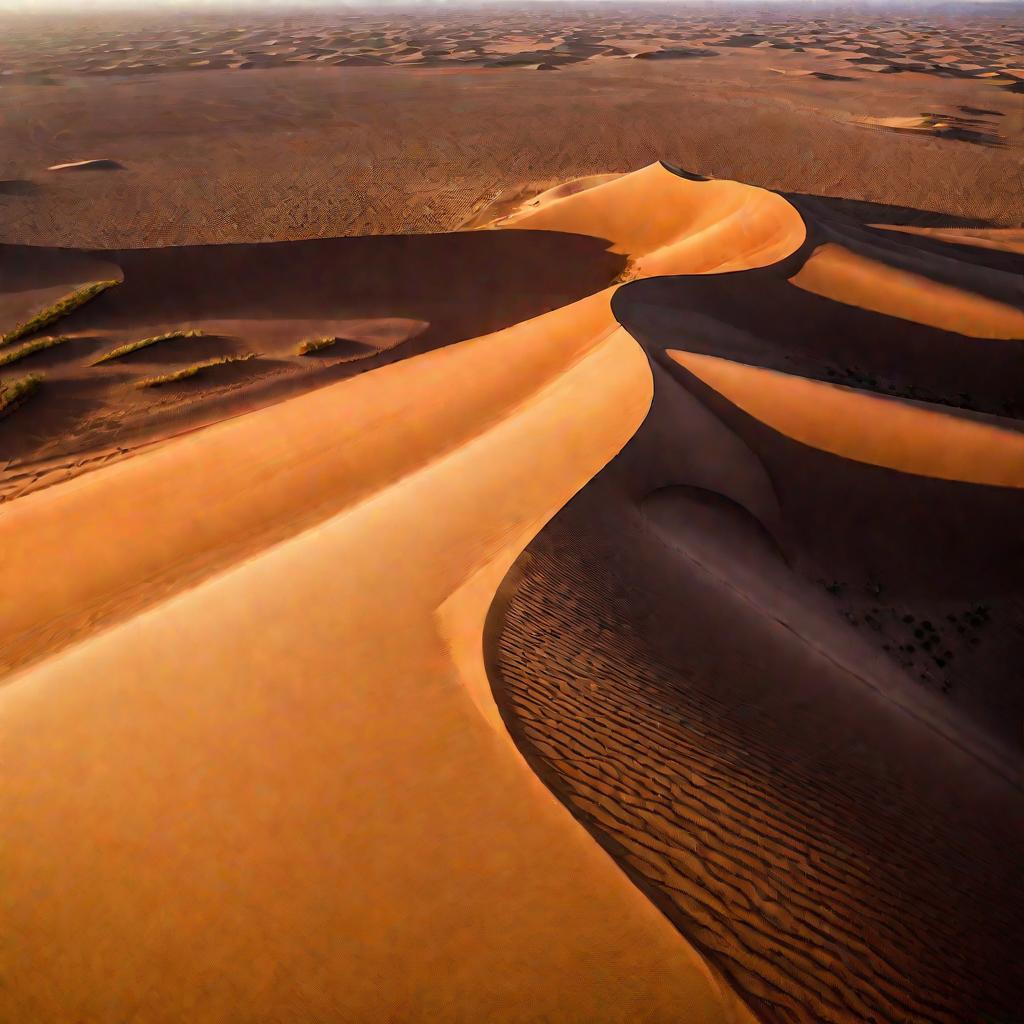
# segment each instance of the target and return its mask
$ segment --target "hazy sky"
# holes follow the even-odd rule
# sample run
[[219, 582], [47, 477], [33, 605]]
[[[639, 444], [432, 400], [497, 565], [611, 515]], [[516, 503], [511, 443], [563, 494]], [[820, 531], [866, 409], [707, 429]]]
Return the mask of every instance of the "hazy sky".
[[[130, 10], [144, 12], [163, 9], [256, 10], [278, 7], [353, 8], [404, 6], [419, 2], [426, 5], [475, 6], [489, 0], [0, 0], [0, 12], [15, 12], [24, 13], [66, 10], [80, 14], [110, 10]], [[1024, 0], [951, 0], [892, 0], [734, 0], [751, 6], [766, 5], [782, 2], [800, 2], [809, 6], [833, 7], [839, 5], [873, 7], [927, 7], [958, 6], [962, 3], [999, 3], [1024, 6]], [[544, 3], [550, 0], [496, 0], [503, 3]], [[633, 0], [600, 0], [610, 5], [627, 5]], [[731, 0], [689, 0], [698, 6], [711, 1], [726, 4]], [[662, 2], [687, 2], [687, 0], [662, 0]], [[646, 3], [660, 0], [639, 0]]]

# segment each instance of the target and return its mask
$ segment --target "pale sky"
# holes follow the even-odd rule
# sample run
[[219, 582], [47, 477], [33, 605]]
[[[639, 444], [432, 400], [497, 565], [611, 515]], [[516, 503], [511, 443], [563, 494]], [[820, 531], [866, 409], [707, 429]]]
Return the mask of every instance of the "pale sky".
[[[81, 14], [111, 10], [130, 10], [145, 12], [161, 9], [194, 9], [255, 11], [262, 9], [307, 7], [316, 8], [356, 8], [402, 6], [416, 4], [417, 0], [0, 0], [0, 11], [15, 11], [21, 13], [41, 12], [62, 9]], [[903, 6], [924, 7], [950, 6], [945, 0], [852, 0], [777, 0], [733, 0], [739, 4], [754, 6], [769, 5], [780, 2], [800, 2], [809, 6], [833, 7], [842, 3], [846, 6], [881, 7]], [[419, 0], [425, 5], [474, 6], [489, 0]], [[1024, 6], [1024, 0], [954, 0], [954, 4], [967, 3], [1008, 3]], [[571, 0], [497, 0], [503, 3], [573, 2]], [[628, 5], [633, 0], [599, 0], [610, 5]], [[716, 0], [688, 0], [698, 6]], [[686, 4], [687, 0], [662, 0]], [[656, 2], [660, 0], [639, 0], [645, 3]], [[726, 5], [732, 0], [718, 0]], [[581, 0], [586, 3], [595, 0]]]

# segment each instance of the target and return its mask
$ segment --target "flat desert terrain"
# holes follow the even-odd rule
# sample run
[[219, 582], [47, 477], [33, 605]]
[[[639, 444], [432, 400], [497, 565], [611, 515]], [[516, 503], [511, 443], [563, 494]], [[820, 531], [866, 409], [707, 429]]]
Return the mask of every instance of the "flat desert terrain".
[[0, 1022], [676, 1022], [690, 1024], [1011, 1024], [1024, 1008], [1024, 678], [1024, 12], [1009, 4], [894, 7], [714, 4], [564, 4], [0, 14]]

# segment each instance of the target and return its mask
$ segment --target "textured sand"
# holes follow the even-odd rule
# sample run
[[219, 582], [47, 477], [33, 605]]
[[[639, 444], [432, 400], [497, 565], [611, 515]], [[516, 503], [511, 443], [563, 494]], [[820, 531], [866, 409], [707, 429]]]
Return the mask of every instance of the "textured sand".
[[[6, 239], [78, 246], [72, 250], [4, 245], [0, 316], [13, 323], [91, 279], [122, 282], [60, 323], [70, 340], [12, 365], [46, 372], [40, 392], [1, 423], [0, 563], [7, 592], [0, 621], [2, 792], [0, 935], [0, 1016], [14, 1020], [607, 1020], [961, 1024], [1013, 1015], [1024, 994], [1012, 954], [1024, 939], [1019, 889], [1022, 629], [1021, 267], [1012, 230], [964, 226], [970, 218], [1020, 220], [1011, 186], [1015, 49], [988, 23], [799, 19], [777, 16], [719, 11], [678, 27], [647, 11], [555, 31], [543, 12], [484, 36], [459, 11], [431, 26], [372, 18], [351, 32], [303, 20], [231, 36], [213, 18], [111, 51], [102, 26], [76, 50], [12, 45], [15, 159], [2, 167]], [[91, 144], [91, 106], [106, 105], [124, 171], [34, 177], [37, 169], [110, 149]], [[257, 357], [160, 395], [133, 386], [152, 373], [255, 350]], [[94, 367], [112, 346], [182, 327], [203, 331]], [[670, 136], [699, 157], [683, 171], [650, 158]], [[464, 224], [491, 229], [442, 235], [342, 236]], [[584, 96], [596, 114], [563, 145], [567, 113]], [[702, 175], [728, 165], [788, 194]], [[316, 359], [295, 353], [302, 337], [341, 338]], [[514, 120], [535, 104], [554, 79], [549, 118]], [[440, 110], [454, 127], [436, 156], [428, 143]], [[38, 128], [52, 117], [75, 126], [57, 139]], [[388, 131], [380, 110], [403, 109], [402, 132]], [[159, 121], [174, 145], [130, 127]], [[553, 53], [560, 75], [531, 75]]]
[[[219, 1020], [260, 1012], [298, 1021], [311, 1016], [602, 1020], [745, 1020], [749, 1013], [545, 791], [510, 744], [490, 696], [480, 640], [492, 594], [514, 559], [546, 520], [630, 438], [650, 403], [650, 372], [640, 348], [613, 322], [607, 291], [504, 332], [446, 348], [217, 426], [12, 504], [0, 524], [10, 539], [5, 574], [22, 597], [5, 625], [9, 647], [79, 642], [13, 678], [3, 692], [5, 858], [6, 971], [19, 978], [5, 1012], [42, 1021], [103, 1014]], [[634, 203], [652, 179], [679, 193], [683, 224], [695, 190], [712, 189], [657, 166], [634, 180]], [[90, 838], [66, 853], [68, 834]], [[64, 553], [46, 569], [39, 558]]]

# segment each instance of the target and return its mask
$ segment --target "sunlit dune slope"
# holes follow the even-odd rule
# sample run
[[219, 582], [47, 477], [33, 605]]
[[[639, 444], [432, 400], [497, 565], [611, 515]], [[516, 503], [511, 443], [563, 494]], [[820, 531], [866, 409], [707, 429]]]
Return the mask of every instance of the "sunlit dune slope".
[[676, 172], [659, 162], [643, 169], [543, 204], [535, 209], [529, 205], [499, 222], [499, 226], [584, 234], [609, 240], [614, 252], [627, 254], [634, 260], [634, 276], [680, 273], [711, 273], [765, 266], [792, 254], [804, 240], [805, 228], [799, 213], [780, 195], [734, 181], [693, 179]]
[[1024, 434], [949, 413], [927, 409], [898, 400], [706, 355], [668, 350], [671, 358], [750, 415], [797, 441], [849, 459], [920, 475], [994, 486], [1024, 487]]
[[149, 1020], [340, 1019], [651, 1020], [739, 1021], [747, 1018], [701, 961], [580, 830], [521, 762], [489, 708], [479, 637], [490, 596], [509, 564], [544, 521], [627, 441], [650, 401], [650, 374], [640, 349], [607, 319], [607, 301], [602, 295], [588, 303], [274, 407], [19, 502], [3, 514], [4, 535], [20, 534], [8, 578], [48, 577], [19, 614], [45, 625], [57, 610], [88, 605], [87, 585], [118, 592], [160, 569], [273, 525], [295, 528], [312, 505], [335, 514], [322, 525], [53, 658], [11, 682], [0, 700], [5, 765], [3, 862], [4, 974], [19, 981], [2, 996], [3, 1015], [22, 1020], [114, 1019], [141, 1013]]
[[834, 243], [826, 243], [816, 250], [792, 279], [792, 283], [813, 293], [840, 302], [973, 337], [996, 339], [1024, 339], [1024, 312], [1012, 306], [883, 263]]
[[[16, 501], [0, 515], [5, 578], [20, 596], [4, 619], [2, 645], [8, 665], [68, 648], [13, 678], [0, 699], [0, 724], [11, 770], [5, 774], [5, 929], [20, 939], [4, 949], [6, 974], [23, 980], [7, 997], [6, 1012], [41, 1021], [109, 1012], [224, 1021], [255, 1012], [281, 1019], [406, 1017], [511, 1020], [744, 1021], [749, 1014], [531, 775], [500, 725], [484, 673], [481, 638], [487, 607], [508, 566], [544, 522], [625, 443], [646, 414], [652, 388], [646, 357], [611, 316], [608, 291], [504, 331], [439, 350], [205, 430], [87, 476]], [[657, 167], [652, 173], [685, 200], [691, 184]]]
[[[0, 625], [0, 668], [20, 665], [266, 545], [335, 513], [341, 507], [394, 480], [435, 449], [460, 444], [519, 402], [530, 371], [548, 373], [575, 348], [614, 326], [607, 291], [527, 323], [563, 341], [516, 357], [528, 361], [510, 376], [504, 367], [506, 331], [472, 343], [501, 355], [473, 377], [461, 381], [459, 405], [450, 403], [446, 357], [428, 354], [387, 375], [356, 380], [344, 394], [347, 412], [332, 429], [314, 427], [336, 415], [337, 393], [327, 388], [276, 409], [277, 428], [264, 436], [254, 457], [262, 472], [253, 474], [247, 421], [231, 421], [177, 441], [174, 448], [152, 453], [145, 462], [82, 478], [71, 486], [19, 500], [0, 517], [0, 534], [29, 541], [6, 545], [6, 575], [18, 588], [20, 599]], [[620, 213], [621, 195], [604, 189], [631, 180], [634, 211], [650, 181], [658, 182], [662, 211], [678, 206], [677, 219], [712, 216], [700, 211], [701, 195], [714, 197], [713, 182], [690, 182], [657, 164], [584, 193], [595, 197], [572, 223], [561, 226], [597, 238]], [[661, 251], [675, 273], [697, 272], [706, 264], [696, 235], [688, 243]], [[772, 198], [786, 226], [798, 214], [778, 196], [728, 181], [733, 206], [746, 194], [752, 206]], [[60, 553], [60, 571], [39, 569], [48, 552]], [[139, 508], [160, 509], [157, 515], [140, 522]], [[410, 387], [425, 389], [412, 405], [408, 396]], [[224, 515], [197, 514], [213, 506], [223, 509]], [[800, 239], [790, 232], [788, 243], [795, 247]], [[636, 235], [622, 244], [642, 245]], [[89, 511], [103, 506], [103, 517]], [[273, 309], [270, 297], [259, 300]], [[381, 446], [388, 435], [395, 443]]]

